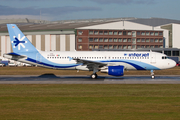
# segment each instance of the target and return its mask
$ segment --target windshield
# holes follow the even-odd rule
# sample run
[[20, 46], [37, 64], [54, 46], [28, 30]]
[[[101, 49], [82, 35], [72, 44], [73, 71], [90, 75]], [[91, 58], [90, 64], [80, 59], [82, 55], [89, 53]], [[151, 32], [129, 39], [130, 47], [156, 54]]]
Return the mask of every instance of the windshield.
[[162, 59], [170, 59], [166, 56], [162, 56]]

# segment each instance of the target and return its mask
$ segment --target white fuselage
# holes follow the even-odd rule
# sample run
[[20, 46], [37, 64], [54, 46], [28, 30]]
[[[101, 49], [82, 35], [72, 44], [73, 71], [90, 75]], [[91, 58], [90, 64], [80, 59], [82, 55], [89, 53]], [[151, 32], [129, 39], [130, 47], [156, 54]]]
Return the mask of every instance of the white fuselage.
[[[21, 59], [18, 61], [29, 63], [34, 65], [38, 65], [44, 67], [58, 69], [72, 69], [85, 70], [89, 70], [86, 65], [79, 64], [72, 58], [78, 58], [84, 60], [94, 61], [106, 63], [108, 67], [109, 66], [112, 66], [123, 65], [125, 70], [155, 70], [166, 69], [174, 67], [176, 63], [172, 60], [171, 59], [167, 59], [167, 57], [165, 54], [154, 52], [140, 52], [134, 51], [136, 52], [128, 51], [124, 51], [118, 52], [120, 51], [113, 52], [115, 51], [93, 51], [73, 52], [55, 52], [57, 51], [44, 52], [40, 51], [39, 53], [33, 53], [31, 54], [36, 54], [36, 61], [38, 61], [39, 62], [30, 61], [26, 59]], [[58, 65], [61, 66], [65, 66], [63, 67], [58, 67]], [[51, 64], [51, 66], [47, 65], [45, 64]]]

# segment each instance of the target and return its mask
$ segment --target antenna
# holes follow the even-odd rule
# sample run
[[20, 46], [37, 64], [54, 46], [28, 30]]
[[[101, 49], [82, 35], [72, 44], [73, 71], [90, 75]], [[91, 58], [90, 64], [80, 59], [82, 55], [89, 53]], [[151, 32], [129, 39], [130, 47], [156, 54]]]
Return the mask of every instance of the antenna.
[[40, 11], [40, 25], [41, 23], [41, 9]]

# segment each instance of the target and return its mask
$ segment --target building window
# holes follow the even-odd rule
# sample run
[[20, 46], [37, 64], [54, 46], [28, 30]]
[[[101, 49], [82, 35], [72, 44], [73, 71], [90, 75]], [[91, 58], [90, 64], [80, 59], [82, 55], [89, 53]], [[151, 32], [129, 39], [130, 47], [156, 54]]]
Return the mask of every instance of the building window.
[[99, 42], [103, 42], [103, 38], [99, 38]]
[[122, 42], [122, 38], [120, 38], [119, 37], [118, 42]]
[[98, 45], [96, 45], [95, 44], [94, 49], [98, 49]]
[[123, 49], [127, 49], [127, 46], [125, 45], [123, 45]]
[[114, 31], [114, 35], [117, 35], [117, 31]]
[[154, 48], [153, 44], [152, 46], [151, 44], [150, 48]]
[[128, 42], [131, 42], [131, 40], [132, 39], [128, 38]]
[[141, 48], [145, 48], [145, 45], [142, 45]]
[[103, 35], [103, 31], [99, 31], [99, 35]]
[[117, 42], [117, 38], [114, 38], [114, 42]]
[[146, 42], [149, 42], [149, 39], [146, 39]]
[[109, 49], [113, 49], [113, 46], [111, 45], [109, 45]]
[[122, 49], [122, 45], [118, 45], [118, 49]]
[[78, 42], [82, 42], [82, 38], [78, 38]]
[[104, 42], [108, 42], [108, 39], [106, 38], [104, 38]]
[[128, 49], [131, 49], [131, 45], [128, 45]]
[[154, 32], [150, 32], [150, 35], [153, 36], [154, 34]]
[[137, 33], [138, 37], [140, 34], [139, 30]]
[[94, 31], [94, 34], [97, 35], [98, 35], [98, 31]]
[[150, 46], [148, 45], [146, 45], [146, 48], [150, 48]]
[[103, 49], [103, 45], [99, 45], [99, 49]]
[[163, 48], [163, 46], [159, 46], [159, 48]]
[[78, 49], [82, 49], [82, 45], [78, 45]]
[[99, 49], [103, 49], [103, 45], [99, 45]]
[[89, 31], [89, 35], [93, 35], [93, 31]]
[[137, 42], [141, 42], [140, 38], [137, 38]]
[[155, 42], [158, 42], [158, 39], [155, 39]]
[[118, 34], [121, 35], [122, 35], [122, 31], [119, 31]]
[[132, 31], [132, 37], [136, 37], [136, 31]]
[[149, 32], [146, 32], [146, 35], [150, 35]]
[[158, 36], [158, 32], [155, 32], [155, 36]]
[[132, 49], [136, 49], [136, 45], [132, 45]]
[[104, 45], [104, 49], [108, 49], [108, 46], [106, 45]]
[[89, 49], [93, 49], [93, 45], [89, 45]]
[[137, 45], [137, 49], [140, 49], [142, 47], [139, 45]]
[[78, 35], [82, 35], [82, 33], [84, 32], [80, 31], [79, 30]]
[[94, 38], [94, 42], [98, 42], [98, 38]]
[[125, 38], [124, 37], [123, 42], [127, 42], [127, 39]]
[[128, 35], [131, 35], [131, 31], [128, 31]]
[[113, 39], [111, 38], [109, 38], [109, 42], [113, 42]]
[[109, 35], [113, 35], [113, 32], [111, 31], [109, 31]]
[[136, 44], [136, 38], [133, 38], [132, 41], [133, 44]]
[[108, 35], [108, 31], [104, 31], [104, 35]]
[[141, 42], [145, 42], [145, 39], [141, 39]]
[[163, 42], [163, 40], [161, 39], [159, 39], [159, 42]]
[[159, 35], [162, 36], [163, 34], [163, 32], [159, 32]]
[[123, 35], [126, 35], [126, 31], [123, 31]]
[[154, 42], [154, 39], [150, 39], [150, 42]]
[[158, 45], [155, 45], [155, 48], [158, 48]]
[[116, 45], [114, 45], [114, 49], [118, 49], [118, 46]]
[[93, 42], [93, 38], [89, 38], [89, 42]]
[[141, 32], [141, 35], [145, 35], [145, 32]]

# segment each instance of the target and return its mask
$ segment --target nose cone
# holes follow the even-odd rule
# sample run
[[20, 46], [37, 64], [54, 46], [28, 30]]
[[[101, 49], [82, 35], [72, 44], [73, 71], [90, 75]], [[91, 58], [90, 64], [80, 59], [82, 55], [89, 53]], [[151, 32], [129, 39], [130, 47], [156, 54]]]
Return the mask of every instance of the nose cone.
[[170, 68], [172, 68], [176, 66], [176, 62], [174, 60], [170, 60], [169, 65]]

